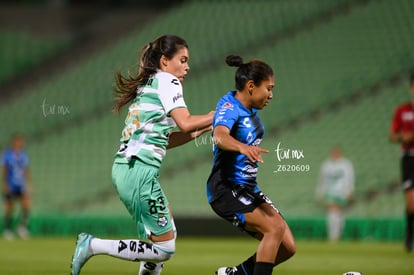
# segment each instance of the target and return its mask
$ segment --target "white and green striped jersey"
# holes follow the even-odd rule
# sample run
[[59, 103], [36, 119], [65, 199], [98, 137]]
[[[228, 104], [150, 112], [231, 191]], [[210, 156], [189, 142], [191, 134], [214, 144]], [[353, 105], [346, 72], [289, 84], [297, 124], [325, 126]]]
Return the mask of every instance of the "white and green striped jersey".
[[120, 159], [128, 162], [134, 155], [145, 163], [159, 167], [166, 153], [166, 148], [168, 144], [168, 136], [171, 130], [176, 127], [175, 121], [168, 115], [174, 108], [186, 107], [183, 97], [183, 90], [180, 82], [174, 75], [164, 72], [159, 71], [151, 78], [150, 78], [146, 85], [138, 88], [136, 97], [129, 107], [129, 111], [125, 120], [125, 126], [122, 132], [121, 145], [116, 155], [119, 163]]

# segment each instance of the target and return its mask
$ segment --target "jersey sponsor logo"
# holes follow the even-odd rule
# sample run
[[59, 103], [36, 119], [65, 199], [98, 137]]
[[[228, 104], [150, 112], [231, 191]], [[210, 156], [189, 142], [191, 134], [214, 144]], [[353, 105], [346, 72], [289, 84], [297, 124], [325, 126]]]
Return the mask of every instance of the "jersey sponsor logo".
[[250, 130], [246, 138], [247, 143], [250, 143], [253, 139], [253, 134], [251, 132]]
[[174, 103], [178, 100], [184, 96], [180, 93], [176, 93], [178, 94], [173, 97], [173, 101]]
[[258, 146], [262, 141], [262, 139], [260, 138], [256, 139], [252, 144], [254, 146]]
[[175, 78], [171, 80], [171, 83], [175, 85], [179, 85], [179, 80]]
[[223, 121], [223, 122], [227, 122], [226, 121], [223, 116], [218, 116], [215, 120], [215, 124], [216, 124]]
[[247, 116], [245, 119], [244, 117], [243, 124], [243, 125], [247, 127], [248, 128], [250, 128], [252, 126], [250, 122], [250, 120]]
[[402, 115], [402, 120], [405, 121], [409, 121], [414, 120], [414, 112], [408, 111], [409, 112], [404, 112]]
[[249, 164], [248, 164], [244, 166], [240, 172], [240, 175], [245, 178], [255, 178], [257, 174], [258, 168], [253, 166]]
[[219, 111], [225, 111], [227, 109], [233, 110], [234, 109], [234, 105], [229, 102], [225, 102], [221, 107]]
[[127, 144], [123, 143], [120, 145], [119, 151], [118, 149], [118, 154], [120, 154], [124, 153], [127, 149], [128, 148]]

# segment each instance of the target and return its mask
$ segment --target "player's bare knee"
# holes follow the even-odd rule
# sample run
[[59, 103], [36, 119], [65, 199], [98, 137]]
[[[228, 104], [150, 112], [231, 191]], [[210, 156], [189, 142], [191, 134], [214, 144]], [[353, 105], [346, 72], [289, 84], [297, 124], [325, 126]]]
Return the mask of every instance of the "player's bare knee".
[[[273, 221], [273, 222], [269, 224], [269, 226], [267, 234], [269, 234], [275, 237], [277, 237], [282, 238], [285, 232], [286, 228], [286, 224], [281, 222]], [[267, 233], [265, 232], [264, 232], [265, 234]]]

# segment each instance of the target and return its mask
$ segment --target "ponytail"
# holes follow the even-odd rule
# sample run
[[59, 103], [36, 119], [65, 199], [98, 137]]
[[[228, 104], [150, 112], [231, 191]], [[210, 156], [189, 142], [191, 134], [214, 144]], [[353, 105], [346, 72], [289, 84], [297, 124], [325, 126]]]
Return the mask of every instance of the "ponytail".
[[121, 72], [118, 70], [115, 74], [115, 85], [113, 91], [116, 97], [115, 105], [113, 109], [114, 112], [119, 113], [122, 107], [129, 103], [135, 98], [139, 87], [146, 84], [149, 79], [160, 69], [160, 60], [163, 55], [171, 60], [178, 50], [182, 47], [189, 48], [185, 40], [175, 35], [164, 35], [160, 37], [144, 46], [141, 50], [138, 66], [138, 73], [132, 76], [129, 71], [127, 76], [123, 76]]

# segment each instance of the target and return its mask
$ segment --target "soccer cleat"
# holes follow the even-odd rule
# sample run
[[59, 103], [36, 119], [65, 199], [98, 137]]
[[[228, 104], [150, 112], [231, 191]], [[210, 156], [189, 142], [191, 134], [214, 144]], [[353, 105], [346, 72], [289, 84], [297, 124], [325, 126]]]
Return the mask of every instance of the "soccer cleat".
[[8, 229], [6, 229], [3, 233], [3, 238], [6, 240], [10, 241], [14, 239], [14, 235], [12, 231]]
[[89, 253], [89, 249], [90, 243], [93, 237], [92, 235], [85, 233], [80, 233], [78, 236], [75, 251], [72, 259], [71, 268], [71, 275], [77, 275], [79, 274], [82, 267], [92, 255]]
[[19, 226], [17, 230], [17, 233], [20, 238], [24, 240], [26, 240], [30, 238], [30, 236], [29, 232], [26, 227], [22, 226]]
[[223, 267], [219, 268], [216, 272], [217, 275], [234, 275], [236, 271], [237, 273], [237, 268], [235, 267]]

